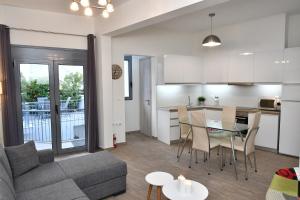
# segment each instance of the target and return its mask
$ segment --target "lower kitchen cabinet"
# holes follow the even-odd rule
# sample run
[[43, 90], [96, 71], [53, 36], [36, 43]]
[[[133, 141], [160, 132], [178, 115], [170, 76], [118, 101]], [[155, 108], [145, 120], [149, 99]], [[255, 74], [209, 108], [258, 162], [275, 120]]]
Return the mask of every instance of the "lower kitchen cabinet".
[[[268, 148], [272, 149], [277, 150], [278, 140], [279, 117], [279, 115], [271, 114], [262, 114], [261, 117], [259, 128], [259, 130], [256, 137], [255, 145], [262, 147]], [[254, 114], [250, 113], [249, 116], [248, 120], [248, 124], [249, 124], [253, 123], [254, 119]]]

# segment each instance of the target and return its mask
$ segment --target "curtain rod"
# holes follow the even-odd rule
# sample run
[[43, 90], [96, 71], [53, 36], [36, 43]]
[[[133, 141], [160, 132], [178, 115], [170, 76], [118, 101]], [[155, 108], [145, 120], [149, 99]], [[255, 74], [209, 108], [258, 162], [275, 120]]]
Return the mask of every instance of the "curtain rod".
[[[6, 27], [9, 28], [12, 30], [16, 30], [23, 31], [32, 32], [45, 33], [49, 34], [64, 35], [72, 36], [81, 37], [87, 37], [87, 35], [79, 34], [66, 33], [60, 32], [45, 31], [41, 30], [30, 29], [22, 28], [10, 27]], [[96, 36], [93, 37], [96, 38]]]

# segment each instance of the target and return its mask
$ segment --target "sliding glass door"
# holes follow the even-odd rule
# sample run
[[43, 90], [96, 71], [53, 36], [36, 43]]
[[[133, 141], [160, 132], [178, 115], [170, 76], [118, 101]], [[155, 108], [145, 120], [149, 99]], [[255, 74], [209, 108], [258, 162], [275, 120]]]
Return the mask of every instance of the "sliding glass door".
[[85, 88], [85, 64], [84, 60], [68, 60], [60, 58], [59, 60], [15, 59], [14, 65], [16, 74], [18, 110], [19, 131], [25, 143], [31, 140], [35, 141], [36, 146], [38, 150], [48, 149], [52, 149], [58, 154], [78, 150], [82, 150], [86, 148], [86, 119]]

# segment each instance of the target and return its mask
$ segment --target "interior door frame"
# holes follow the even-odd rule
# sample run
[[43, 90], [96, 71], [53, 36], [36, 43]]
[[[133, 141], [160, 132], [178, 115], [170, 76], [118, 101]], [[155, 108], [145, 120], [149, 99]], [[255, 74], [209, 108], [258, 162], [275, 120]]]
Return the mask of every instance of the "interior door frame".
[[[56, 143], [58, 154], [70, 153], [73, 152], [86, 150], [87, 148], [88, 137], [87, 132], [87, 103], [86, 98], [88, 93], [87, 90], [87, 76], [86, 63], [78, 60], [60, 60], [58, 61], [54, 61], [53, 63], [54, 75], [54, 87], [56, 92], [55, 93], [54, 100], [55, 98], [54, 106], [58, 106], [58, 112], [55, 111], [55, 116], [57, 124], [56, 127], [56, 135], [57, 133]], [[84, 105], [85, 125], [85, 146], [76, 147], [64, 149], [62, 148], [61, 131], [61, 126], [60, 119], [61, 115], [60, 108], [60, 103], [59, 82], [59, 65], [68, 65], [83, 66], [83, 74], [84, 94]]]
[[[86, 64], [87, 62], [87, 50], [73, 49], [58, 48], [46, 47], [30, 46], [20, 45], [12, 45], [11, 51], [15, 75], [16, 88], [17, 108], [18, 128], [20, 136], [21, 142], [24, 143], [23, 127], [22, 100], [20, 91], [21, 87], [20, 76], [20, 64], [48, 64], [49, 68], [49, 79], [50, 101], [51, 125], [52, 145], [52, 149], [56, 155], [61, 154], [78, 151], [82, 151], [87, 149], [87, 103], [86, 98], [84, 102], [85, 112], [85, 127], [86, 143], [85, 147], [81, 147], [61, 150], [59, 142], [60, 132], [58, 134], [58, 126], [59, 122], [55, 113], [55, 107], [57, 101], [59, 101], [59, 97], [57, 100], [57, 95], [55, 89], [55, 80], [58, 75], [58, 72], [55, 76], [55, 64], [58, 63], [70, 65], [75, 64], [84, 66], [84, 81], [85, 97], [87, 97], [88, 91], [86, 78], [87, 76]], [[56, 132], [53, 134], [54, 130]]]
[[[154, 136], [153, 135], [152, 130], [152, 114], [153, 116], [152, 109], [152, 100], [153, 102], [152, 95], [152, 72], [151, 74], [152, 68], [152, 62], [151, 57], [147, 56], [145, 57], [143, 57], [139, 58], [139, 71], [140, 89], [140, 117], [141, 119], [140, 124], [141, 132], [143, 131], [142, 129], [144, 121], [144, 116], [141, 115], [144, 113], [143, 110], [145, 101], [143, 97], [144, 97], [143, 92], [144, 94], [144, 88], [141, 87], [144, 86], [144, 83], [142, 83], [143, 79], [142, 81], [143, 74], [142, 76], [142, 70], [140, 64], [141, 61], [144, 60], [149, 60], [150, 62], [149, 70], [150, 70], [149, 76], [150, 78], [150, 83], [149, 87], [150, 93], [150, 114], [150, 118], [147, 120], [149, 120], [147, 124], [149, 125], [149, 134], [145, 133], [142, 133], [150, 137]], [[149, 105], [149, 102], [148, 103]]]

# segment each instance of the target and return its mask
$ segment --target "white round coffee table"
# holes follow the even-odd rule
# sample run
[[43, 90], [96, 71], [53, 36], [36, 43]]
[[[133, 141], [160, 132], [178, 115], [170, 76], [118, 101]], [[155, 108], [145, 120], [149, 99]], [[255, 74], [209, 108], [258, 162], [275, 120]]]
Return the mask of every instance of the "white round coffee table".
[[179, 184], [178, 180], [173, 180], [174, 181], [170, 182], [169, 183], [164, 185], [162, 189], [163, 193], [168, 199], [173, 200], [205, 200], [208, 196], [208, 189], [203, 185], [195, 181], [192, 181], [192, 188], [190, 193], [185, 193], [180, 191], [179, 188]]
[[162, 185], [163, 186], [171, 182], [175, 179], [174, 178], [171, 174], [165, 172], [161, 172], [157, 171], [159, 172], [153, 172], [146, 175], [145, 179], [147, 183], [149, 183], [148, 191], [147, 200], [150, 200], [151, 194], [151, 193], [153, 186], [156, 186], [157, 188], [157, 199], [160, 200], [161, 198]]

